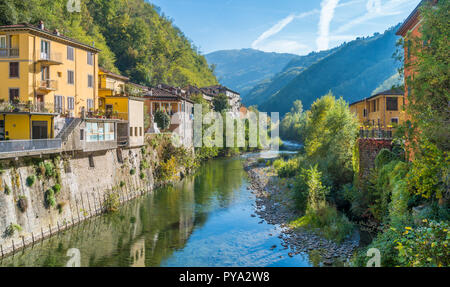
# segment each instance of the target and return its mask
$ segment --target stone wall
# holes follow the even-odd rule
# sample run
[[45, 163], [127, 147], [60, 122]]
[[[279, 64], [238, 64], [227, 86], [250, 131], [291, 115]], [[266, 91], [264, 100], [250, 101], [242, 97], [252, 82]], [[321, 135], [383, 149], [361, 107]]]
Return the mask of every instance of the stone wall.
[[392, 140], [376, 139], [358, 139], [359, 165], [359, 178], [361, 183], [368, 178], [372, 169], [374, 169], [375, 165], [375, 161], [376, 157], [381, 150], [385, 148], [391, 150], [392, 148]]
[[[153, 189], [155, 185], [155, 171], [160, 161], [161, 151], [149, 144], [145, 148], [118, 150], [110, 150], [102, 152], [88, 153], [63, 154], [48, 156], [44, 158], [24, 158], [1, 162], [0, 177], [0, 256], [4, 256], [23, 247], [74, 225], [88, 218], [102, 213], [106, 210], [105, 203], [109, 193], [118, 194], [120, 203], [127, 201]], [[60, 192], [55, 195], [55, 206], [49, 206], [46, 202], [46, 191], [58, 184], [62, 187]], [[41, 162], [54, 164], [53, 176], [43, 176], [38, 164]], [[10, 224], [19, 225], [21, 230], [15, 230], [12, 235], [7, 232]], [[27, 185], [27, 177], [36, 177], [35, 183], [31, 187]], [[26, 208], [21, 210], [19, 201], [25, 202]], [[161, 146], [153, 140], [148, 139], [155, 146]], [[180, 172], [187, 172], [179, 167]], [[146, 167], [141, 169], [143, 162]]]

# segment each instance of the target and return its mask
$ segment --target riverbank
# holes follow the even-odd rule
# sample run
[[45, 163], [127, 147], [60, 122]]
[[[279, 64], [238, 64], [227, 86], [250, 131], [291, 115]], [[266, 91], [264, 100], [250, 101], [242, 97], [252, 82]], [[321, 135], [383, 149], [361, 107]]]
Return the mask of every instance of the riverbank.
[[340, 244], [324, 238], [308, 230], [302, 229], [296, 229], [290, 226], [290, 222], [302, 216], [295, 210], [289, 189], [293, 187], [276, 176], [271, 167], [267, 167], [264, 162], [261, 162], [256, 159], [248, 159], [243, 165], [248, 174], [251, 185], [249, 188], [256, 197], [256, 214], [251, 216], [258, 217], [270, 224], [281, 226], [282, 230], [279, 237], [283, 242], [281, 245], [286, 249], [291, 249], [289, 256], [292, 257], [303, 253], [312, 252], [318, 254], [323, 265], [334, 265], [347, 264], [353, 253], [358, 246], [358, 239], [356, 235]]

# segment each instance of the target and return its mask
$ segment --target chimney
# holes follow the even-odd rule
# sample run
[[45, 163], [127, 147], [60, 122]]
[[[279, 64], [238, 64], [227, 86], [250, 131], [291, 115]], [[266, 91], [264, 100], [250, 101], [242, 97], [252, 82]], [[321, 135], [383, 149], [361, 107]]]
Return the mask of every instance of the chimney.
[[40, 20], [38, 26], [39, 29], [44, 30], [45, 28], [44, 21]]

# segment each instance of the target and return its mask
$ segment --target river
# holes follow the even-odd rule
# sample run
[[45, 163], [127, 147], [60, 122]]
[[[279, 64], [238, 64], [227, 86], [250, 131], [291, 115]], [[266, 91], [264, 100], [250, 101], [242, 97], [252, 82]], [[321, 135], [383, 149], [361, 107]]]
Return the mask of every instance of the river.
[[[151, 193], [129, 202], [122, 206], [119, 212], [93, 218], [17, 254], [0, 260], [0, 266], [66, 266], [69, 261], [77, 260], [81, 266], [194, 266], [248, 266], [253, 267], [274, 266], [312, 266], [315, 260], [306, 254], [288, 257], [289, 250], [283, 249], [279, 238], [280, 230], [279, 226], [270, 225], [251, 215], [255, 212], [255, 197], [247, 188], [249, 184], [242, 162], [247, 155], [234, 158], [212, 160], [206, 163], [192, 176], [188, 177], [178, 184], [158, 189]], [[270, 157], [275, 155], [269, 152], [254, 156]]]

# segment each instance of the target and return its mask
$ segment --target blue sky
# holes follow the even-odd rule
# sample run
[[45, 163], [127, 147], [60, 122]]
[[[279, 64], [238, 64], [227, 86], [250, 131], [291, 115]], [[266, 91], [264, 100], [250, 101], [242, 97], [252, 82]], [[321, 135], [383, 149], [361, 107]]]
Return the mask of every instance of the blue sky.
[[418, 4], [421, 0], [148, 0], [159, 7], [166, 16], [173, 19], [175, 24], [186, 34], [204, 54], [218, 50], [252, 48], [270, 52], [283, 52], [304, 55], [312, 51], [317, 51], [329, 49], [361, 36], [369, 36], [376, 32], [382, 32], [404, 20]]

